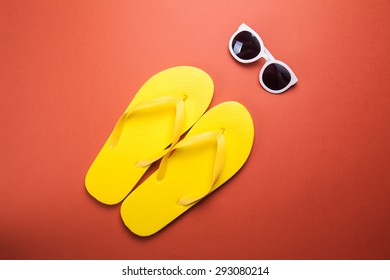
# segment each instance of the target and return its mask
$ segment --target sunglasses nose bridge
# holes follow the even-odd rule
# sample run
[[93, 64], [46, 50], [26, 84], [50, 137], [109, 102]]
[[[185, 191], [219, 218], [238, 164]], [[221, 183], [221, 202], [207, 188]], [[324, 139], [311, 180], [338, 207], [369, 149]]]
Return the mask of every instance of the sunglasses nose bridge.
[[268, 50], [268, 49], [263, 46], [264, 59], [265, 57], [266, 61], [275, 60], [275, 59], [272, 55]]

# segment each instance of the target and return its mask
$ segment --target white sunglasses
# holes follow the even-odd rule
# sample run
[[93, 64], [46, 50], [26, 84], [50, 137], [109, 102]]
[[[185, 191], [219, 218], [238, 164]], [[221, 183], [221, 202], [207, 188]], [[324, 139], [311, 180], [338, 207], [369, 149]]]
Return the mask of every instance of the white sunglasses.
[[292, 86], [297, 83], [298, 79], [289, 66], [283, 62], [275, 59], [265, 47], [259, 35], [247, 25], [243, 23], [239, 27], [237, 31], [231, 36], [229, 43], [229, 49], [231, 54], [238, 62], [245, 63], [251, 63], [260, 59], [260, 58], [264, 58], [266, 62], [261, 69], [259, 76], [259, 80], [263, 88], [269, 92], [275, 94], [282, 93]]

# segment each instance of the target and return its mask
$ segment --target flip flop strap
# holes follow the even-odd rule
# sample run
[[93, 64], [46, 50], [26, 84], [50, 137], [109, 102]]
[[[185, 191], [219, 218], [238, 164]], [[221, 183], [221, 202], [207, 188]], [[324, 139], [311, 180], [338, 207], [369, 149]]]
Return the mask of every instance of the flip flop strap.
[[123, 128], [128, 117], [136, 113], [144, 112], [150, 109], [155, 109], [168, 106], [175, 105], [175, 119], [173, 132], [172, 136], [171, 145], [175, 145], [179, 139], [181, 134], [181, 131], [184, 125], [184, 101], [186, 97], [183, 98], [179, 96], [162, 96], [154, 99], [142, 102], [126, 110], [119, 120], [116, 124], [110, 138], [109, 143], [110, 148], [113, 149], [117, 144], [122, 134]]
[[201, 199], [211, 192], [214, 186], [218, 180], [222, 171], [224, 165], [226, 152], [226, 147], [225, 138], [223, 134], [225, 129], [221, 129], [221, 131], [215, 132], [216, 131], [207, 132], [192, 136], [179, 142], [174, 146], [169, 149], [157, 154], [149, 159], [146, 159], [138, 162], [137, 165], [141, 167], [149, 165], [154, 162], [161, 158], [163, 158], [160, 165], [157, 176], [157, 180], [161, 180], [164, 176], [167, 168], [168, 163], [168, 159], [171, 152], [175, 150], [187, 147], [193, 147], [204, 144], [216, 143], [216, 150], [214, 163], [213, 168], [213, 174], [211, 183], [209, 188], [202, 192], [197, 194], [183, 197], [179, 199], [178, 204], [185, 206], [189, 205]]

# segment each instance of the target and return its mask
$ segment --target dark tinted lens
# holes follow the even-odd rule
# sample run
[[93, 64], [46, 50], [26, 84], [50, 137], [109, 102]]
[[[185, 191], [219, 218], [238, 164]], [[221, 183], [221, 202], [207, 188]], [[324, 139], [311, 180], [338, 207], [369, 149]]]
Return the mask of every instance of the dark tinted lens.
[[272, 63], [267, 66], [264, 70], [263, 74], [262, 79], [265, 85], [272, 90], [280, 90], [284, 88], [289, 84], [291, 80], [291, 76], [289, 72], [285, 67], [281, 65], [276, 63]]
[[242, 31], [235, 36], [232, 42], [232, 48], [234, 52], [238, 57], [242, 59], [247, 60], [254, 58], [260, 53], [261, 48], [260, 43], [254, 35], [250, 32], [246, 31]]

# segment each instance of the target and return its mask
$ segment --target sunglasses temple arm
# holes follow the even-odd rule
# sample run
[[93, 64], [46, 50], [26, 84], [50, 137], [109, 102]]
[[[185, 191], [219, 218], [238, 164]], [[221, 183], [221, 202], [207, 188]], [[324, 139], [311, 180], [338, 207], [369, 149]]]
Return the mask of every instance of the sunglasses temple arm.
[[268, 49], [264, 47], [263, 50], [264, 48], [264, 52], [266, 56], [266, 60], [275, 60], [275, 59], [272, 55], [268, 50]]

